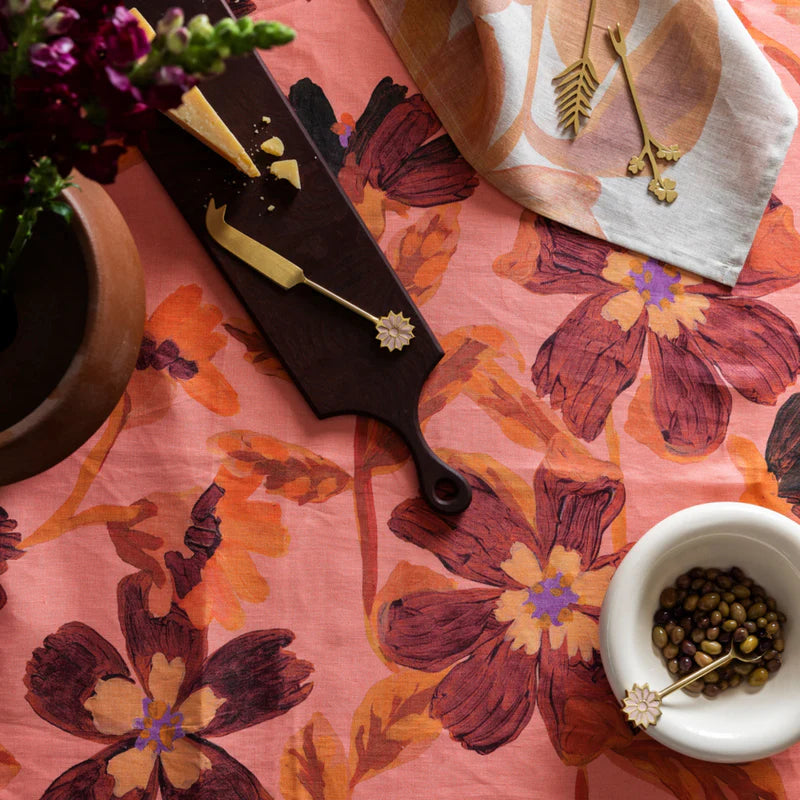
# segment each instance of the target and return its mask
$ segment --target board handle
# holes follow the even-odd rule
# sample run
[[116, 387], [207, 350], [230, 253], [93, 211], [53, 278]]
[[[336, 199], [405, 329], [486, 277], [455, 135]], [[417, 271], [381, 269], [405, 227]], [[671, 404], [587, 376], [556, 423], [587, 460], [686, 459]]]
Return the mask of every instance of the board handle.
[[415, 464], [422, 494], [430, 506], [439, 512], [453, 514], [463, 512], [470, 504], [472, 497], [472, 488], [463, 475], [451, 467], [436, 455], [422, 434], [418, 420], [414, 418], [398, 428], [410, 450]]

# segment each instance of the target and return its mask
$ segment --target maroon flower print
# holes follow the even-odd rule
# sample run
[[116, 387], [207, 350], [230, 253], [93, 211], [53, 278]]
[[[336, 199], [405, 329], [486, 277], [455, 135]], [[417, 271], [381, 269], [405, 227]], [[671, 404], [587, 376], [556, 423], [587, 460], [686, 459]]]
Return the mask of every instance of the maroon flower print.
[[356, 122], [348, 141], [343, 167], [339, 178], [349, 195], [358, 203], [363, 197], [367, 186], [380, 190], [389, 198], [410, 206], [427, 207], [463, 200], [471, 195], [478, 183], [474, 170], [463, 160], [447, 133], [437, 136], [442, 126], [420, 93], [400, 100], [406, 87], [398, 87], [386, 77], [375, 89], [363, 114]]
[[386, 77], [375, 88], [362, 114], [353, 124], [350, 114], [342, 114], [343, 123], [338, 121], [322, 89], [306, 78], [291, 87], [289, 98], [303, 123], [350, 198], [375, 235], [379, 237], [384, 228], [383, 217], [387, 209], [404, 212], [404, 206], [427, 207], [461, 201], [472, 195], [478, 183], [475, 171], [458, 152], [449, 135], [442, 133], [441, 125], [429, 105], [419, 93], [406, 98], [407, 89]]
[[624, 489], [616, 466], [595, 460], [560, 436], [535, 474], [533, 493], [524, 507], [536, 509], [534, 521], [510, 497], [521, 497], [522, 480], [514, 492], [471, 475], [474, 498], [469, 509], [457, 517], [440, 517], [418, 498], [397, 506], [388, 525], [398, 537], [431, 551], [452, 574], [478, 585], [446, 591], [421, 590], [384, 605], [379, 613], [379, 636], [384, 653], [401, 666], [432, 672], [450, 670], [433, 693], [430, 710], [463, 746], [485, 755], [519, 736], [538, 706], [556, 751], [568, 763], [583, 763], [594, 758], [603, 747], [624, 744], [630, 737], [603, 674], [599, 658], [598, 623], [600, 602], [623, 551], [599, 556], [602, 535], [624, 505]]
[[[17, 526], [17, 521], [9, 518], [8, 514], [4, 508], [0, 507], [0, 576], [8, 570], [7, 561], [20, 558], [25, 552], [16, 547], [21, 542], [21, 533], [16, 530]], [[6, 605], [7, 600], [7, 596], [1, 585], [0, 587], [0, 610]]]
[[150, 367], [158, 371], [166, 369], [170, 376], [176, 380], [189, 380], [197, 374], [198, 370], [197, 362], [182, 358], [177, 344], [172, 339], [166, 339], [159, 344], [145, 332], [136, 365], [136, 370], [144, 370]]
[[183, 598], [202, 580], [202, 571], [209, 559], [216, 551], [222, 541], [220, 526], [221, 519], [215, 514], [218, 503], [225, 493], [224, 489], [214, 482], [197, 500], [191, 511], [191, 524], [186, 530], [184, 537], [184, 544], [192, 552], [192, 556], [188, 558], [176, 551], [166, 551], [164, 558], [166, 566], [172, 573], [178, 598]]
[[800, 369], [800, 339], [793, 323], [774, 307], [757, 298], [799, 280], [789, 269], [800, 241], [793, 226], [791, 211], [774, 198], [767, 210], [749, 258], [733, 291], [633, 253], [617, 251], [603, 243], [526, 212], [514, 252], [495, 261], [495, 271], [520, 283], [536, 294], [589, 294], [541, 346], [532, 368], [532, 380], [540, 395], [549, 395], [552, 406], [561, 410], [567, 427], [575, 434], [591, 442], [599, 435], [616, 398], [635, 381], [646, 347], [652, 379], [650, 413], [668, 455], [699, 457], [714, 451], [725, 438], [732, 402], [729, 386], [752, 403], [771, 404], [795, 380]]
[[103, 744], [105, 749], [61, 775], [47, 790], [41, 800], [65, 800], [71, 798], [155, 800], [159, 789], [164, 800], [270, 800], [270, 796], [252, 773], [205, 737], [224, 736], [281, 715], [305, 699], [313, 686], [306, 681], [313, 667], [285, 649], [294, 636], [286, 630], [252, 631], [232, 640], [207, 657], [207, 631], [194, 628], [184, 613], [175, 605], [165, 617], [155, 618], [147, 612], [146, 581], [141, 573], [124, 579], [119, 585], [119, 617], [135, 679], [118, 650], [93, 629], [78, 622], [68, 623], [46, 639], [29, 660], [25, 679], [28, 703], [39, 716], [68, 733]]

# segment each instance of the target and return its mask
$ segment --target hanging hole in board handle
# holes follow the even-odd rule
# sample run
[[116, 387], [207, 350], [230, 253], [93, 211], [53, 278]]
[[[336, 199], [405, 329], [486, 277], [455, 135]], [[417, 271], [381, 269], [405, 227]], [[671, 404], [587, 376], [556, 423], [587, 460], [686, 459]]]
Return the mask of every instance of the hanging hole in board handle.
[[419, 460], [415, 454], [422, 492], [427, 502], [436, 510], [443, 513], [459, 513], [464, 511], [470, 504], [472, 497], [472, 490], [470, 485], [462, 474], [451, 468], [435, 455], [432, 451], [428, 450]]

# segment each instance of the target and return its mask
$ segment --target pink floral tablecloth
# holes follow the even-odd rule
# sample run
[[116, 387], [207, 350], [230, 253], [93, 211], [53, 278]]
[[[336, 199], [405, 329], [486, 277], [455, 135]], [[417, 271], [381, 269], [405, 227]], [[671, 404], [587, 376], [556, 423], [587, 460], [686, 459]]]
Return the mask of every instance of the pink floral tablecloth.
[[[800, 748], [752, 764], [717, 766], [679, 756], [626, 726], [607, 685], [597, 651], [599, 606], [615, 567], [633, 542], [662, 517], [694, 503], [732, 499], [762, 504], [794, 518], [798, 504], [800, 321], [799, 145], [793, 144], [738, 285], [731, 291], [536, 217], [475, 177], [409, 79], [366, 0], [258, 0], [240, 8], [293, 24], [298, 41], [269, 55], [268, 64], [447, 351], [427, 385], [419, 406], [427, 436], [443, 458], [469, 475], [475, 500], [458, 518], [439, 517], [419, 499], [415, 474], [401, 441], [378, 424], [348, 416], [320, 421], [313, 415], [145, 163], [133, 154], [111, 191], [139, 245], [147, 279], [148, 317], [141, 357], [123, 400], [102, 429], [78, 453], [42, 476], [0, 489], [0, 799], [214, 800], [603, 799], [610, 797], [774, 800], [800, 797]], [[800, 101], [800, 7], [795, 0], [758, 0], [734, 5], [794, 99]]]

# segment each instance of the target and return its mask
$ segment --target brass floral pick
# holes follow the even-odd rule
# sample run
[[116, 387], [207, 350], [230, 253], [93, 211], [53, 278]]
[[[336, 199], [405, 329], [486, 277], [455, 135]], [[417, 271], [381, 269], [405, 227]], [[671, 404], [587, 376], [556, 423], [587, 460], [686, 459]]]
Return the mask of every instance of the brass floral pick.
[[412, 325], [409, 318], [398, 312], [391, 312], [379, 318], [306, 277], [302, 269], [276, 252], [229, 225], [225, 220], [226, 205], [218, 207], [211, 197], [206, 212], [206, 228], [215, 241], [249, 265], [285, 289], [303, 284], [327, 297], [374, 324], [381, 347], [391, 351], [403, 349], [414, 338]]
[[634, 684], [626, 693], [623, 699], [623, 710], [628, 720], [643, 729], [656, 724], [662, 714], [661, 703], [664, 697], [696, 681], [715, 670], [721, 668], [734, 659], [745, 662], [754, 662], [762, 659], [763, 653], [742, 654], [732, 646], [728, 652], [714, 660], [706, 666], [673, 683], [661, 691], [653, 691], [646, 683], [642, 685]]
[[573, 135], [577, 135], [582, 122], [581, 117], [589, 118], [591, 113], [590, 102], [599, 84], [594, 65], [589, 56], [589, 52], [596, 4], [596, 0], [591, 0], [582, 53], [581, 57], [555, 76], [557, 97], [556, 101], [559, 114], [559, 124], [565, 128], [572, 128]]
[[636, 111], [643, 137], [643, 147], [639, 155], [629, 159], [628, 170], [635, 175], [645, 168], [644, 158], [649, 161], [653, 176], [648, 186], [648, 190], [660, 201], [671, 203], [677, 198], [676, 183], [673, 179], [662, 177], [656, 158], [672, 162], [678, 161], [682, 153], [677, 145], [664, 146], [657, 142], [652, 136], [645, 120], [637, 94], [627, 57], [626, 40], [620, 29], [620, 24], [617, 22], [616, 33], [609, 27], [608, 32], [613, 46], [620, 59]]

